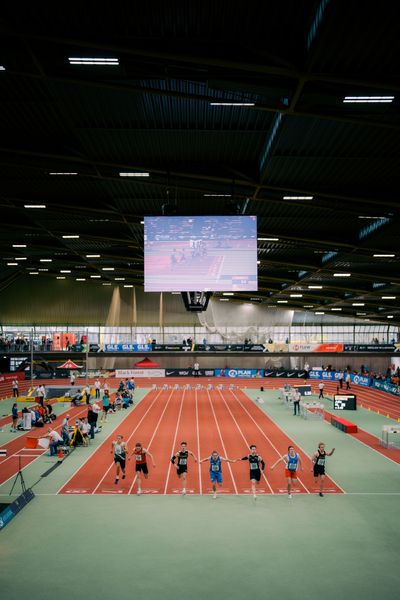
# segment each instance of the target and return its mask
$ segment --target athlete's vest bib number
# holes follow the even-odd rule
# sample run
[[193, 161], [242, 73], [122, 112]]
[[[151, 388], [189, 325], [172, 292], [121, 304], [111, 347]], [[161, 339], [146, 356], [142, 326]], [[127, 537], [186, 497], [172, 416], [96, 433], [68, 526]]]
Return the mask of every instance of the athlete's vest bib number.
[[187, 459], [185, 458], [180, 458], [179, 461], [179, 465], [183, 465], [183, 466], [187, 464]]
[[216, 464], [212, 465], [211, 466], [211, 470], [215, 472], [218, 472], [219, 470], [219, 465], [214, 465]]
[[139, 455], [135, 455], [136, 461], [138, 461], [138, 462], [142, 460], [142, 456], [140, 453]]
[[258, 463], [250, 463], [250, 470], [259, 470], [259, 466]]
[[325, 466], [325, 460], [324, 458], [320, 458], [317, 460], [317, 464], [320, 466]]
[[288, 466], [288, 470], [295, 471], [297, 466], [295, 463], [289, 463]]

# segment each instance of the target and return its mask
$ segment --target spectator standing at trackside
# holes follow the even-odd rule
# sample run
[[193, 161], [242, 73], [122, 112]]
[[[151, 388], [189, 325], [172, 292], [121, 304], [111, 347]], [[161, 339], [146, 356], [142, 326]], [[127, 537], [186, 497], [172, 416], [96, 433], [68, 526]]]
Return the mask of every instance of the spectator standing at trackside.
[[12, 407], [12, 426], [10, 430], [10, 432], [17, 432], [18, 414], [18, 408], [17, 403], [14, 403]]
[[70, 440], [69, 429], [69, 419], [70, 415], [66, 413], [66, 415], [62, 422], [61, 429], [61, 435], [63, 439], [64, 445], [69, 445]]
[[347, 372], [345, 380], [346, 382], [346, 390], [352, 389], [350, 387], [350, 383], [351, 379], [350, 372]]
[[41, 385], [39, 385], [36, 391], [37, 397], [39, 400], [40, 405], [43, 407], [44, 403], [44, 400], [46, 396], [46, 392], [45, 387], [42, 383]]
[[92, 406], [89, 404], [88, 408], [87, 421], [90, 427], [90, 439], [94, 439], [95, 435], [95, 428], [97, 421], [97, 415], [94, 411]]
[[199, 364], [196, 359], [196, 361], [193, 366], [193, 375], [196, 377], [200, 376], [199, 375]]
[[13, 379], [12, 384], [13, 397], [18, 397], [19, 395], [19, 386], [18, 379]]
[[98, 377], [95, 381], [95, 398], [98, 399], [100, 398], [101, 383]]
[[343, 387], [343, 380], [344, 374], [342, 370], [340, 372], [339, 370], [338, 376], [339, 386], [341, 390]]
[[70, 385], [73, 386], [75, 385], [75, 382], [76, 376], [74, 372], [71, 372], [70, 375]]
[[319, 390], [319, 395], [318, 399], [324, 398], [324, 393], [323, 395], [324, 387], [324, 383], [321, 381], [318, 386]]
[[295, 417], [297, 413], [299, 417], [300, 415], [300, 406], [301, 394], [299, 390], [296, 390], [295, 392], [293, 404], [294, 410], [294, 415]]
[[98, 430], [97, 424], [99, 415], [102, 411], [102, 409], [100, 405], [95, 401], [92, 406], [92, 409], [95, 416], [94, 419], [94, 432], [95, 434], [97, 429]]
[[309, 376], [310, 367], [307, 361], [304, 366], [304, 370], [306, 374], [306, 377], [308, 380]]

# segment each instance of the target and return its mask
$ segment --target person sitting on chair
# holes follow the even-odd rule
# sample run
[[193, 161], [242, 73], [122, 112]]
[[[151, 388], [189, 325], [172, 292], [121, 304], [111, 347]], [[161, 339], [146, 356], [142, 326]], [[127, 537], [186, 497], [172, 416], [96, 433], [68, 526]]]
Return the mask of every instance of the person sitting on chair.
[[71, 403], [73, 406], [77, 406], [81, 403], [83, 396], [80, 389], [78, 389], [76, 394], [72, 397]]

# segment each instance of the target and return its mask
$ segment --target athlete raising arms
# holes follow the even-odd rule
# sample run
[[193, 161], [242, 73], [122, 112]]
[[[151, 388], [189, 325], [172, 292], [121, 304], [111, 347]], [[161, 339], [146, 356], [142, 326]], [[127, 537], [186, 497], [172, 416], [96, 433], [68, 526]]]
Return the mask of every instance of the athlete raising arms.
[[[187, 449], [187, 442], [182, 442], [180, 448], [171, 458], [171, 463], [176, 467], [178, 477], [183, 480], [182, 494], [185, 495], [186, 493], [187, 469], [188, 469], [188, 458], [190, 454], [197, 463], [197, 459], [193, 452]], [[177, 461], [177, 464], [174, 462]]]
[[119, 478], [120, 468], [122, 471], [122, 479], [125, 479], [125, 474], [126, 454], [128, 450], [127, 444], [123, 439], [123, 435], [117, 435], [117, 439], [112, 442], [111, 453], [114, 453], [114, 462], [116, 465], [116, 471], [115, 484], [119, 483]]
[[[147, 449], [142, 447], [142, 443], [137, 442], [131, 456], [135, 455], [135, 459], [136, 465], [135, 467], [138, 485], [137, 495], [141, 495], [141, 473], [143, 473], [144, 478], [147, 480], [148, 476], [147, 455], [151, 458], [154, 469], [156, 466], [153, 456]], [[130, 460], [130, 456], [128, 460]]]
[[257, 449], [256, 445], [250, 445], [250, 454], [247, 455], [241, 458], [236, 459], [236, 461], [241, 461], [248, 460], [250, 468], [250, 478], [252, 489], [254, 499], [256, 499], [256, 486], [258, 485], [261, 478], [261, 473], [265, 467], [265, 463], [261, 456], [257, 454]]
[[323, 498], [323, 491], [325, 476], [325, 465], [327, 456], [330, 456], [334, 453], [335, 449], [334, 447], [329, 453], [325, 451], [325, 443], [319, 442], [317, 451], [313, 454], [312, 458], [314, 479], [317, 484], [319, 476], [320, 483], [320, 487], [319, 496]]
[[216, 499], [217, 497], [217, 482], [221, 487], [222, 483], [222, 461], [230, 463], [235, 462], [235, 461], [224, 457], [219, 455], [215, 449], [210, 456], [199, 461], [201, 463], [209, 461], [210, 463], [210, 477], [212, 485], [213, 493], [213, 498]]
[[303, 468], [301, 458], [296, 452], [293, 446], [289, 446], [287, 454], [280, 457], [271, 467], [272, 471], [282, 460], [285, 464], [285, 475], [287, 479], [288, 498], [291, 499], [292, 497], [291, 491], [292, 485], [292, 481], [293, 483], [297, 482], [297, 476], [298, 466], [300, 465], [301, 470], [303, 471]]

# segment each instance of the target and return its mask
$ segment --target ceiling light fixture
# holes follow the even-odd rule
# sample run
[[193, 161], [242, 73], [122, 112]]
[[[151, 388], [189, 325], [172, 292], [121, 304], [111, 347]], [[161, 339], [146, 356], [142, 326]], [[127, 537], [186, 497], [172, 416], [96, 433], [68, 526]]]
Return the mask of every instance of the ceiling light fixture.
[[39, 268], [38, 271], [43, 272], [47, 272], [50, 270], [47, 268]]
[[86, 258], [99, 258], [102, 256], [99, 254], [88, 254], [87, 253]]
[[7, 266], [19, 266], [17, 262], [9, 262], [8, 261]]
[[303, 308], [312, 308], [315, 306], [313, 305], [303, 305]]
[[373, 254], [373, 257], [386, 258], [390, 258], [395, 257], [395, 254]]
[[394, 96], [345, 96], [342, 103], [390, 103], [394, 101]]
[[313, 196], [300, 195], [285, 195], [284, 197], [283, 195], [283, 200], [312, 200], [313, 198]]
[[135, 286], [128, 284], [123, 286], [125, 288], [132, 288]]
[[76, 281], [86, 281], [86, 278], [76, 278]]
[[109, 282], [103, 282], [102, 285], [105, 286], [111, 286], [111, 283]]
[[28, 246], [25, 244], [13, 244], [12, 247], [15, 248], [25, 248]]
[[39, 275], [39, 272], [35, 271], [37, 272], [29, 272], [29, 275]]
[[113, 267], [103, 267], [102, 270], [105, 271], [113, 271], [116, 269]]
[[62, 238], [65, 239], [77, 239], [81, 236], [73, 234], [75, 235], [62, 235]]
[[273, 237], [260, 237], [256, 239], [259, 241], [279, 241], [279, 238]]
[[90, 278], [97, 279], [101, 278], [101, 275], [91, 275]]
[[288, 300], [277, 300], [277, 303], [288, 303]]
[[78, 175], [78, 173], [76, 172], [49, 172], [49, 175], [54, 176], [71, 176]]
[[359, 303], [355, 302], [357, 303], [352, 303], [352, 306], [365, 306], [365, 303]]
[[114, 280], [117, 281], [125, 281], [125, 277], [115, 277]]
[[98, 65], [105, 66], [119, 66], [119, 58], [101, 57], [69, 57], [68, 60], [71, 65], [91, 65], [100, 66]]
[[56, 279], [59, 280], [64, 280], [67, 278], [64, 276], [57, 276]]
[[331, 311], [342, 311], [342, 308], [331, 308]]
[[323, 315], [326, 313], [323, 311], [317, 311], [313, 314], [318, 315]]
[[223, 292], [223, 296], [232, 296], [235, 294], [232, 292]]
[[209, 105], [212, 106], [224, 106], [243, 107], [255, 106], [255, 102], [210, 102]]
[[72, 272], [70, 271], [72, 270], [60, 270], [60, 273], [67, 273], [67, 274]]
[[303, 294], [290, 294], [290, 297], [295, 298], [299, 298], [303, 297]]
[[334, 273], [333, 276], [336, 277], [350, 277], [351, 275], [351, 273]]
[[396, 298], [396, 296], [382, 296], [381, 299], [386, 300], [395, 300]]
[[23, 261], [27, 260], [27, 257], [15, 257], [14, 260], [17, 261]]
[[219, 301], [228, 302], [230, 301], [229, 298], [220, 298]]
[[210, 193], [204, 193], [203, 196], [206, 197], [231, 197], [232, 195], [233, 194], [228, 194]]
[[42, 204], [26, 204], [25, 203], [24, 208], [29, 209], [46, 209], [46, 205]]
[[324, 287], [321, 285], [308, 285], [308, 289], [321, 289]]
[[393, 317], [393, 315], [387, 315], [388, 320], [389, 319], [392, 319]]
[[121, 177], [149, 177], [151, 173], [147, 172], [120, 172], [119, 175]]
[[48, 262], [48, 263], [53, 261], [51, 260], [53, 259], [40, 259], [40, 262]]

